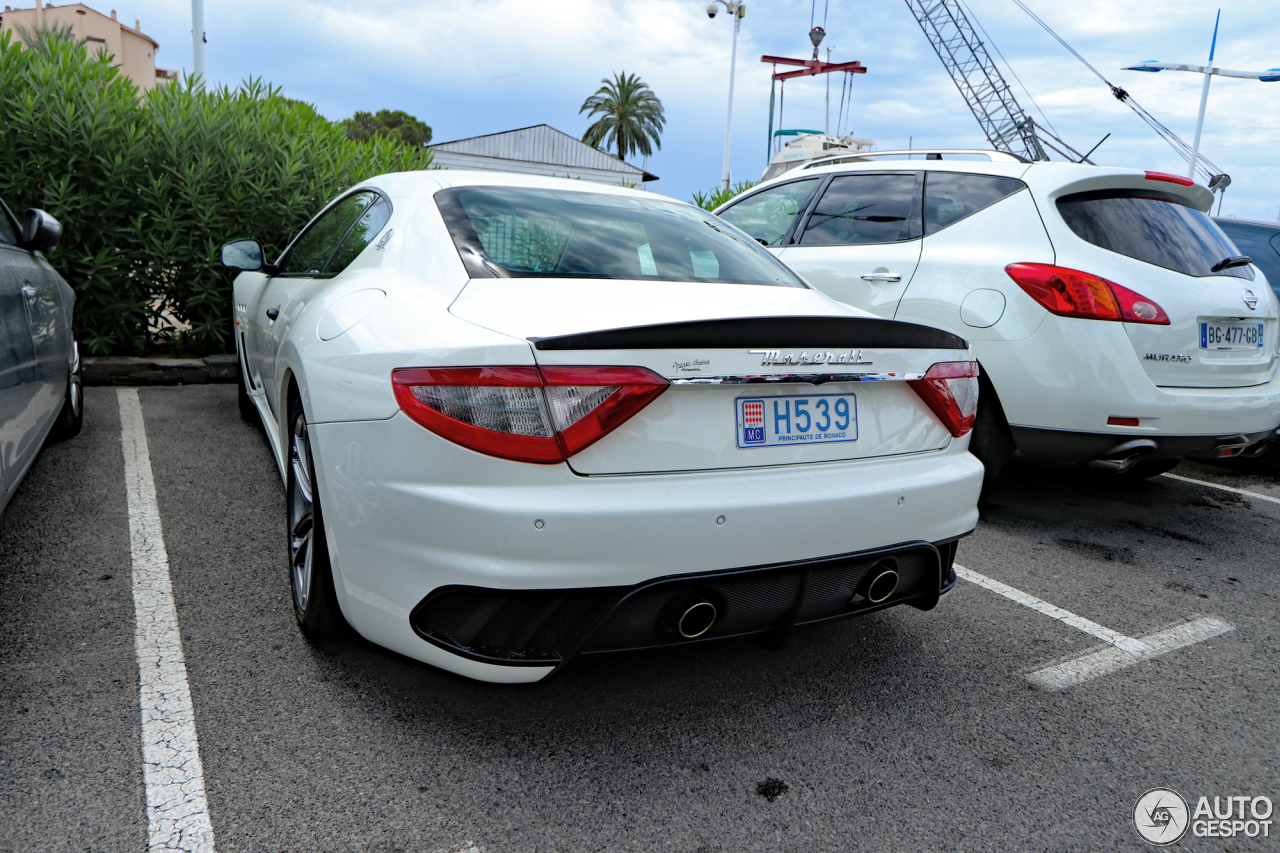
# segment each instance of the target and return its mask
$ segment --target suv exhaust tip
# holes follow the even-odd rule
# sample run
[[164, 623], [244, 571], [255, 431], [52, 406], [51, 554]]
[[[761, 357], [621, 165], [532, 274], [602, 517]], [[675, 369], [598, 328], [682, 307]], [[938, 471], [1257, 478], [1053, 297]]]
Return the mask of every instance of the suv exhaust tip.
[[1143, 458], [1157, 449], [1157, 443], [1150, 439], [1134, 439], [1117, 445], [1107, 452], [1103, 457], [1087, 464], [1096, 469], [1110, 471], [1118, 474], [1126, 471]]

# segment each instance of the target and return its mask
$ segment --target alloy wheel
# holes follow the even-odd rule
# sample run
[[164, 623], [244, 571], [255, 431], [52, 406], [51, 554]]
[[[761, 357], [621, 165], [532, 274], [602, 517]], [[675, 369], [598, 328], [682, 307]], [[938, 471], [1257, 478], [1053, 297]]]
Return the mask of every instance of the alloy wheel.
[[308, 432], [305, 418], [300, 411], [294, 421], [290, 437], [289, 518], [291, 576], [295, 605], [300, 613], [306, 613], [312, 590], [314, 521], [314, 488], [311, 473]]

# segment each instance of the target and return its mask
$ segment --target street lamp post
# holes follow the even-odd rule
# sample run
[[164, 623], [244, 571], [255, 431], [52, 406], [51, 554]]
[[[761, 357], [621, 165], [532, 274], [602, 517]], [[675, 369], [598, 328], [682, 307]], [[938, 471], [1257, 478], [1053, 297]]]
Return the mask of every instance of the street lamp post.
[[1176, 70], [1202, 73], [1204, 77], [1188, 175], [1193, 181], [1195, 176], [1211, 78], [1214, 75], [1272, 82], [1280, 81], [1280, 69], [1273, 68], [1263, 72], [1234, 71], [1213, 66], [1220, 15], [1220, 9], [1215, 23], [1208, 64], [1201, 66], [1179, 63], [1164, 63], [1152, 60], [1122, 70], [1128, 70], [1150, 72], [1158, 72], [1162, 70]]
[[203, 0], [192, 0], [193, 68], [194, 75], [198, 78], [200, 88], [204, 88], [206, 72], [205, 53], [204, 4]]
[[736, 41], [741, 20], [745, 15], [745, 4], [739, 0], [714, 0], [707, 8], [707, 13], [710, 18], [714, 18], [718, 11], [718, 6], [723, 6], [728, 13], [733, 16], [733, 37], [731, 57], [731, 67], [729, 79], [728, 110], [726, 128], [722, 176], [722, 190], [727, 192], [730, 188], [731, 177], [729, 164], [732, 116], [734, 81], [736, 62]]

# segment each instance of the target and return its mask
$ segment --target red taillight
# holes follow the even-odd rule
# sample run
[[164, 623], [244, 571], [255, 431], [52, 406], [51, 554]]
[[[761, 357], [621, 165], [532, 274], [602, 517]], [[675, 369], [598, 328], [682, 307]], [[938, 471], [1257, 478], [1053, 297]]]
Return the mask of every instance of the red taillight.
[[393, 390], [400, 408], [417, 423], [450, 440], [474, 450], [502, 458], [539, 463], [558, 463], [581, 451], [629, 419], [669, 386], [665, 379], [642, 367], [472, 367], [468, 368], [403, 368], [392, 371]]
[[1171, 183], [1182, 186], [1193, 186], [1194, 182], [1192, 179], [1168, 173], [1150, 171], [1146, 171], [1145, 176], [1146, 180], [1165, 182]]
[[978, 362], [950, 362], [934, 364], [921, 380], [912, 380], [908, 383], [954, 437], [964, 436], [973, 428], [978, 400]]
[[1111, 416], [1107, 419], [1107, 425], [1122, 426], [1129, 426], [1134, 427], [1139, 426], [1139, 418], [1133, 417]]
[[1136, 292], [1110, 281], [1088, 273], [1047, 264], [1031, 263], [1016, 263], [1006, 266], [1006, 272], [1024, 291], [1051, 312], [1059, 316], [1112, 321], [1164, 325], [1170, 325], [1169, 317], [1158, 304]]

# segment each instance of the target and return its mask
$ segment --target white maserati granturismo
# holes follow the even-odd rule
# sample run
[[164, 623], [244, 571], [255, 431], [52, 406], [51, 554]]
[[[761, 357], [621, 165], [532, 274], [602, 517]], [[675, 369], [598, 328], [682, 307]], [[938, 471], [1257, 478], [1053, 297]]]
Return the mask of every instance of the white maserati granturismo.
[[903, 604], [929, 610], [953, 586], [956, 542], [975, 527], [983, 466], [966, 451], [977, 398], [976, 364], [965, 339], [935, 328], [874, 317], [816, 292], [741, 230], [695, 207], [641, 191], [494, 172], [435, 171], [379, 175], [328, 203], [273, 264], [255, 239], [225, 244], [222, 262], [241, 271], [234, 283], [236, 342], [242, 369], [241, 413], [263, 422], [286, 488], [292, 598], [302, 631], [316, 639], [350, 628], [374, 643], [465, 676], [495, 682], [536, 682], [579, 656], [743, 637], [778, 645], [791, 629]]

